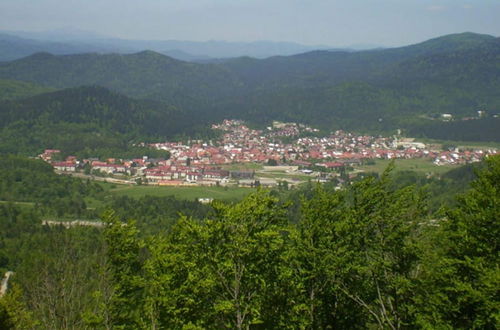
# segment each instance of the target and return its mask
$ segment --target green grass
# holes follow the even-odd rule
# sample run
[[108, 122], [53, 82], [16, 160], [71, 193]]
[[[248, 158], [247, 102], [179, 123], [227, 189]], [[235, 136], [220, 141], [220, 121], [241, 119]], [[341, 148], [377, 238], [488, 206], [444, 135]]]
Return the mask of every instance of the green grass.
[[90, 210], [99, 208], [105, 205], [106, 204], [102, 201], [91, 197], [88, 197], [84, 199], [88, 210], [89, 208]]
[[[395, 162], [395, 171], [413, 171], [425, 173], [442, 174], [452, 169], [459, 167], [461, 165], [449, 165], [437, 166], [433, 164], [431, 160], [427, 159], [397, 159]], [[386, 169], [390, 162], [390, 160], [375, 160], [375, 165], [364, 165], [355, 168], [368, 172], [372, 172], [381, 173]]]
[[152, 186], [122, 186], [118, 185], [114, 188], [110, 188], [109, 193], [119, 196], [125, 195], [130, 197], [137, 198], [148, 195], [153, 196], [174, 196], [179, 199], [192, 200], [199, 198], [212, 198], [222, 200], [241, 200], [255, 189], [235, 187], [204, 187], [200, 186], [186, 187]]
[[263, 165], [259, 163], [241, 163], [237, 164], [223, 165], [222, 168], [226, 170], [233, 171], [246, 171], [261, 170], [263, 167]]

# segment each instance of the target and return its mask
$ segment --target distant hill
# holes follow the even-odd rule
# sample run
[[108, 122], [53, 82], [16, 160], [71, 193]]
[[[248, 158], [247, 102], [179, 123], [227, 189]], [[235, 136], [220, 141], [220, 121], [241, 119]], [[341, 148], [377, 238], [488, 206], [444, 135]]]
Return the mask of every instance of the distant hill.
[[176, 49], [172, 49], [170, 50], [166, 50], [158, 52], [160, 53], [173, 58], [176, 59], [189, 62], [209, 62], [215, 60], [215, 59], [208, 56], [202, 55], [194, 55], [181, 50]]
[[[102, 39], [81, 39], [73, 40], [63, 34], [54, 32], [53, 34], [21, 33], [22, 37], [4, 33], [0, 33], [0, 61], [10, 61], [26, 57], [41, 52], [49, 53], [55, 55], [65, 55], [87, 53], [93, 53], [108, 54], [113, 53], [128, 54], [144, 50], [145, 48], [123, 45], [119, 44], [113, 45]], [[161, 49], [159, 52], [168, 56], [185, 61], [205, 61], [213, 59], [203, 55], [193, 55], [181, 50], [173, 49]], [[55, 38], [57, 41], [36, 39], [43, 36]], [[26, 36], [32, 36], [36, 38], [26, 38]], [[83, 35], [82, 38], [87, 35]]]
[[[478, 56], [479, 61], [484, 54], [498, 54], [500, 43], [500, 39], [491, 36], [469, 33], [464, 33], [441, 37], [413, 45], [403, 47], [352, 52], [353, 51], [316, 51], [290, 56], [279, 56], [261, 60], [246, 58], [240, 58], [227, 61], [225, 65], [236, 73], [247, 82], [267, 87], [275, 85], [282, 85], [284, 81], [290, 86], [312, 86], [319, 84], [333, 84], [350, 81], [380, 82], [392, 77], [387, 74], [393, 75], [398, 73], [405, 67], [407, 63], [427, 57], [474, 53]], [[402, 75], [408, 72], [401, 72]]]
[[468, 33], [445, 36], [407, 47], [362, 51], [317, 51], [291, 56], [278, 56], [260, 60], [248, 56], [207, 64], [184, 62], [150, 51], [127, 55], [109, 54], [88, 54], [57, 56], [41, 53], [0, 65], [0, 79], [12, 79], [32, 82], [49, 87], [61, 88], [85, 85], [99, 85], [133, 97], [164, 101], [177, 107], [201, 122], [212, 122], [227, 117], [242, 117], [263, 125], [274, 119], [302, 121], [328, 129], [337, 128], [391, 132], [398, 128], [412, 130], [434, 123], [421, 118], [449, 112], [458, 118], [476, 115], [476, 110], [484, 110], [491, 114], [500, 112], [500, 66], [500, 39], [491, 36]]
[[[267, 119], [279, 117], [285, 120], [296, 120], [327, 127], [333, 126], [348, 129], [388, 130], [398, 128], [412, 128], [412, 133], [416, 133], [417, 129], [433, 123], [420, 119], [421, 115], [437, 115], [448, 112], [458, 117], [476, 116], [476, 110], [485, 110], [491, 114], [500, 113], [500, 65], [500, 39], [496, 37], [467, 33], [436, 38], [419, 44], [400, 48], [354, 52], [335, 52], [319, 51], [286, 57], [277, 57], [261, 60], [242, 58], [231, 60], [224, 64], [254, 92], [246, 99], [239, 98], [227, 103], [227, 108], [237, 108], [249, 117]], [[476, 131], [472, 136], [487, 138]], [[435, 134], [426, 132], [429, 137]], [[477, 127], [477, 123], [469, 127]], [[453, 137], [458, 138], [459, 132]]]
[[93, 45], [89, 45], [84, 43], [76, 44], [65, 42], [44, 41], [33, 39], [28, 39], [2, 33], [0, 33], [0, 61], [9, 61], [32, 55], [33, 54], [39, 52], [48, 52], [56, 55], [84, 53], [89, 52], [111, 52], [117, 50], [110, 47]]
[[[322, 45], [308, 46], [290, 42], [257, 41], [251, 42], [203, 41], [204, 42], [173, 40], [130, 40], [103, 36], [84, 31], [62, 29], [64, 30], [59, 30], [42, 32], [0, 31], [0, 61], [18, 59], [39, 52], [47, 52], [57, 55], [61, 54], [96, 53], [132, 53], [147, 50], [155, 51], [181, 60], [194, 61], [207, 60], [217, 58], [227, 58], [243, 56], [250, 56], [258, 58], [266, 58], [271, 56], [296, 54], [318, 49], [329, 49], [333, 47]], [[11, 43], [1, 43], [4, 39]]]
[[97, 54], [86, 54], [57, 56], [47, 53], [38, 53], [20, 60], [14, 61], [0, 66], [0, 78], [7, 77], [17, 80], [34, 82], [46, 86], [59, 88], [74, 87], [85, 85], [97, 85], [112, 89], [133, 97], [144, 98], [166, 101], [172, 104], [190, 108], [198, 105], [203, 100], [213, 100], [218, 97], [223, 97], [231, 94], [239, 84], [232, 73], [224, 67], [210, 64], [198, 64], [180, 61], [164, 55], [150, 51], [145, 51], [139, 53], [126, 55], [114, 54], [101, 55]]
[[265, 58], [280, 55], [286, 56], [305, 52], [318, 49], [327, 49], [332, 47], [321, 45], [313, 46], [309, 46], [288, 42], [258, 41], [252, 42], [238, 42], [216, 41], [215, 40], [199, 42], [191, 41], [169, 40], [129, 40], [111, 38], [104, 40], [93, 40], [97, 44], [105, 44], [129, 49], [142, 50], [146, 49], [158, 52], [162, 52], [166, 50], [178, 50], [192, 55], [198, 57], [221, 58], [229, 58], [243, 56], [249, 56], [257, 58]]
[[198, 129], [195, 123], [182, 112], [174, 107], [159, 102], [147, 101], [138, 101], [97, 86], [67, 89], [35, 96], [23, 99], [0, 102], [0, 152], [22, 153], [33, 154], [45, 148], [59, 148], [69, 152], [80, 152], [84, 150], [109, 149], [126, 150], [130, 147], [130, 143], [165, 138], [184, 133], [192, 133]]

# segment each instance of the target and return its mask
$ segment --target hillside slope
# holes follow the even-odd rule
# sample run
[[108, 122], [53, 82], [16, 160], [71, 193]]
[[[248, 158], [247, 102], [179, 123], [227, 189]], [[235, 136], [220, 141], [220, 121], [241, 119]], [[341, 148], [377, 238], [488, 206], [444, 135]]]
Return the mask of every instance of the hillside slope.
[[23, 153], [33, 154], [45, 148], [55, 148], [62, 149], [68, 152], [80, 152], [106, 148], [120, 150], [128, 150], [133, 142], [170, 137], [176, 134], [191, 132], [197, 129], [196, 124], [184, 113], [176, 108], [159, 102], [134, 100], [101, 87], [94, 86], [68, 89], [39, 95], [24, 99], [0, 102], [0, 152]]
[[46, 53], [38, 53], [20, 60], [14, 61], [0, 66], [0, 77], [6, 77], [17, 80], [34, 82], [46, 86], [60, 88], [75, 87], [83, 85], [99, 85], [134, 97], [156, 99], [179, 105], [191, 106], [196, 103], [191, 100], [209, 100], [215, 97], [224, 97], [233, 91], [232, 86], [238, 85], [230, 72], [219, 66], [209, 64], [203, 65], [179, 61], [152, 51], [145, 51], [139, 53], [126, 55], [114, 54], [85, 54], [58, 56]]
[[0, 101], [18, 99], [32, 96], [43, 93], [50, 92], [54, 90], [53, 88], [45, 87], [40, 86], [32, 83], [12, 80], [0, 80]]

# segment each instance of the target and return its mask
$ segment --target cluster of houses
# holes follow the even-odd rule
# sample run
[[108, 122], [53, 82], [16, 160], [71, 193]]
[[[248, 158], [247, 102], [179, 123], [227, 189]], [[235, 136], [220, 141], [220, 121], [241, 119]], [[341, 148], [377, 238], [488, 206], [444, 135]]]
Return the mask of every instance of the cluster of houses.
[[94, 173], [98, 172], [104, 174], [142, 175], [147, 166], [154, 166], [159, 160], [144, 158], [128, 160], [121, 160], [113, 158], [109, 158], [105, 162], [95, 158], [79, 160], [74, 156], [68, 156], [63, 160], [58, 160], [61, 153], [61, 150], [52, 149], [48, 149], [38, 156], [53, 166], [55, 170], [66, 172], [74, 172], [88, 168], [88, 169]]
[[61, 152], [60, 150], [47, 149], [39, 157], [48, 162], [53, 166], [55, 170], [62, 172], [72, 172], [83, 171], [87, 168], [91, 174], [120, 175], [128, 175], [140, 180], [144, 183], [160, 185], [187, 185], [191, 184], [204, 185], [217, 185], [221, 183], [226, 183], [231, 179], [254, 179], [254, 171], [231, 171], [223, 169], [221, 167], [197, 163], [190, 164], [186, 159], [180, 160], [172, 159], [151, 159], [146, 157], [138, 159], [126, 160], [119, 160], [112, 158], [102, 161], [95, 159], [88, 159], [78, 160], [73, 156], [69, 156], [63, 161], [55, 160]]
[[[272, 161], [306, 167], [316, 163], [334, 163], [338, 166], [348, 163], [354, 165], [368, 159], [396, 159], [431, 158], [436, 165], [447, 164], [463, 164], [471, 162], [480, 161], [485, 155], [498, 153], [496, 149], [479, 149], [466, 151], [456, 150], [452, 152], [429, 147], [412, 139], [403, 139], [396, 137], [388, 137], [361, 135], [341, 131], [337, 131], [326, 137], [298, 137], [302, 132], [318, 132], [306, 126], [293, 123], [273, 123], [273, 127], [268, 127], [266, 132], [249, 128], [240, 120], [225, 120], [222, 124], [212, 125], [213, 129], [222, 130], [224, 133], [220, 141], [205, 143], [199, 141], [189, 144], [184, 144], [176, 142], [157, 143], [150, 145], [155, 148], [170, 151], [172, 159], [181, 160], [189, 159], [191, 164], [218, 165], [237, 163], [264, 163]], [[288, 143], [283, 143], [278, 137], [296, 137], [295, 141]]]
[[[462, 164], [479, 161], [487, 155], [498, 153], [496, 149], [456, 150], [436, 150], [416, 141], [394, 137], [388, 137], [361, 135], [340, 131], [336, 131], [326, 137], [314, 137], [316, 130], [301, 124], [274, 122], [272, 127], [268, 127], [266, 131], [250, 129], [242, 120], [226, 120], [211, 127], [224, 133], [218, 141], [191, 141], [187, 143], [175, 142], [154, 143], [148, 146], [170, 152], [170, 159], [150, 159], [146, 157], [128, 160], [116, 159], [108, 159], [104, 161], [97, 159], [88, 159], [78, 160], [72, 156], [60, 161], [60, 151], [51, 149], [38, 156], [48, 162], [58, 171], [73, 172], [86, 169], [91, 173], [95, 173], [131, 176], [145, 183], [163, 185], [199, 184], [210, 185], [225, 184], [231, 179], [250, 182], [254, 179], [255, 172], [249, 171], [228, 171], [224, 165], [239, 163], [285, 164], [302, 168], [305, 173], [312, 172], [309, 168], [339, 169], [348, 166], [356, 166], [369, 159], [395, 159], [430, 158], [436, 165], [453, 164]], [[289, 142], [285, 143], [283, 137], [287, 137]]]

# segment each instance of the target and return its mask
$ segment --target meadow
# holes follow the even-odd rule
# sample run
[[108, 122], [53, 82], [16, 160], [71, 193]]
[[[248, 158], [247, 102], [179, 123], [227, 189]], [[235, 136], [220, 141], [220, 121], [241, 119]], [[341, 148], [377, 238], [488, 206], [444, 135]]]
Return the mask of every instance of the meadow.
[[[438, 175], [442, 174], [452, 169], [459, 167], [461, 165], [446, 165], [438, 166], [432, 163], [431, 159], [396, 159], [395, 162], [395, 171], [413, 171], [423, 173], [428, 173]], [[375, 163], [371, 165], [363, 165], [355, 168], [367, 172], [371, 172], [382, 173], [387, 167], [392, 160], [375, 160]]]
[[148, 195], [153, 196], [174, 196], [179, 199], [190, 200], [201, 198], [210, 198], [227, 201], [234, 200], [239, 200], [255, 190], [251, 188], [233, 187], [224, 187], [190, 186], [185, 187], [179, 186], [149, 186], [115, 185], [110, 185], [108, 192], [110, 194], [121, 196], [125, 195], [130, 197], [137, 198]]

